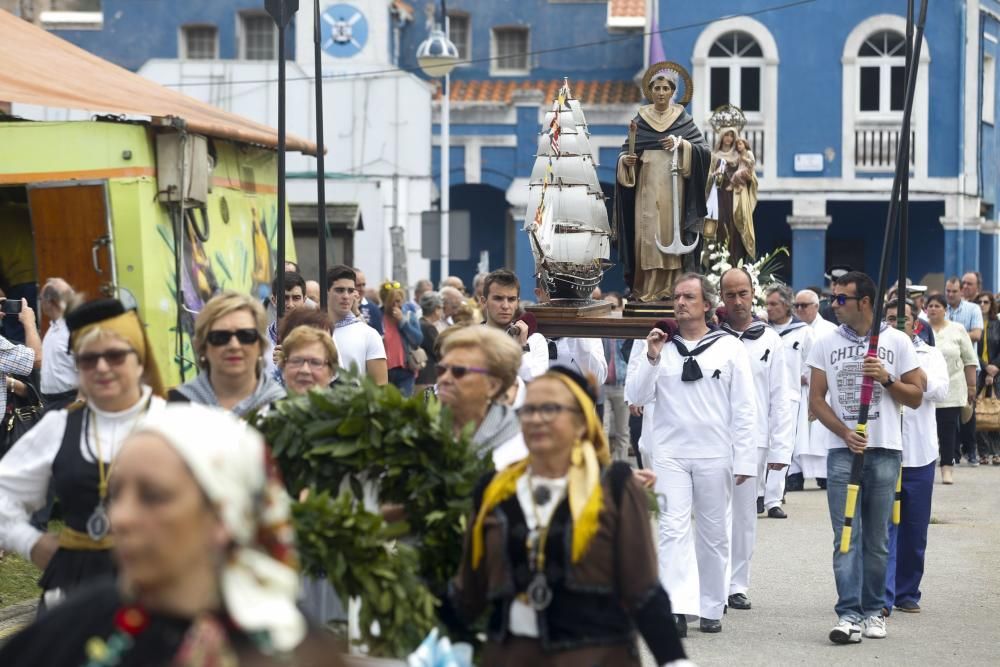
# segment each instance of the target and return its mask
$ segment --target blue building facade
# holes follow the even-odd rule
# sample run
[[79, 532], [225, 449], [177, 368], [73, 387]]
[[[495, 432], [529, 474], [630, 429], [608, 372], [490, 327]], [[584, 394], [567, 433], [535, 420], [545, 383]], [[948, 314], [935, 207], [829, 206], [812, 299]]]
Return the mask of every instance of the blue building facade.
[[[784, 245], [792, 251], [784, 275], [794, 286], [823, 285], [825, 268], [840, 263], [877, 274], [902, 114], [905, 0], [878, 0], [858, 4], [826, 0], [779, 9], [762, 0], [732, 0], [692, 3], [685, 0], [648, 0], [640, 12], [625, 10], [626, 2], [497, 1], [454, 0], [448, 3], [453, 39], [470, 62], [451, 74], [451, 166], [452, 208], [471, 206], [475, 242], [490, 249], [491, 267], [515, 265], [529, 295], [533, 264], [522, 233], [526, 187], [544, 107], [551, 103], [554, 83], [565, 76], [584, 105], [600, 163], [599, 178], [610, 192], [617, 152], [639, 99], [637, 78], [649, 63], [650, 38], [642, 33], [660, 29], [665, 58], [683, 64], [692, 74], [695, 95], [688, 108], [703, 131], [712, 109], [727, 102], [745, 109], [748, 135], [758, 158], [761, 197], [756, 214], [758, 245], [763, 253]], [[930, 2], [912, 121], [909, 270], [911, 278], [940, 287], [944, 278], [968, 270], [981, 270], [986, 288], [997, 289], [1000, 135], [995, 130], [1000, 2], [993, 0]], [[518, 43], [530, 54], [513, 68], [497, 68], [497, 59], [508, 53], [502, 37], [519, 29], [529, 34]], [[415, 21], [400, 39], [401, 65], [408, 66], [427, 29]], [[454, 262], [452, 270], [468, 280], [476, 268], [474, 260], [465, 265]], [[506, 192], [506, 223], [496, 209], [499, 199], [486, 194]], [[620, 288], [620, 274], [610, 272], [605, 286]], [[433, 172], [439, 180], [440, 148], [435, 145]]]

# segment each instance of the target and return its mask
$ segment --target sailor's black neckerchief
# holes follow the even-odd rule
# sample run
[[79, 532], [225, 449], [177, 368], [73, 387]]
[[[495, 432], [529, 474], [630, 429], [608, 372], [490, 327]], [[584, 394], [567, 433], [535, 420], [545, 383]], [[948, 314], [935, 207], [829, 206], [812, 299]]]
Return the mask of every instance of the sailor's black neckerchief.
[[721, 329], [727, 333], [732, 335], [741, 340], [757, 340], [765, 333], [767, 326], [762, 320], [754, 319], [748, 327], [743, 331], [738, 331], [734, 329], [727, 323], [721, 324]]
[[808, 324], [801, 320], [793, 316], [788, 326], [782, 331], [778, 334], [782, 337], [791, 332], [809, 326]]
[[708, 334], [700, 340], [697, 346], [693, 350], [688, 351], [685, 341], [679, 334], [675, 334], [671, 339], [680, 355], [685, 358], [682, 369], [681, 381], [685, 382], [692, 382], [701, 379], [703, 376], [701, 369], [695, 357], [699, 355], [713, 345], [717, 341], [725, 336], [724, 332], [717, 330], [710, 330]]

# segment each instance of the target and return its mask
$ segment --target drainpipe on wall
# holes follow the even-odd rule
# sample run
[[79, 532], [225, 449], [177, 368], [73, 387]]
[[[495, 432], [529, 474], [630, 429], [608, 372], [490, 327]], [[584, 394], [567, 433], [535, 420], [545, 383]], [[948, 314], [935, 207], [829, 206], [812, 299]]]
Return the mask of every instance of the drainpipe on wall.
[[966, 126], [965, 128], [965, 83], [966, 61], [967, 21], [967, 15], [968, 9], [967, 0], [960, 3], [961, 7], [959, 51], [960, 56], [959, 71], [958, 117], [960, 118], [960, 132], [958, 144], [959, 182], [958, 228], [957, 251], [956, 274], [960, 274], [968, 268], [964, 266], [964, 228], [965, 166], [964, 159]]

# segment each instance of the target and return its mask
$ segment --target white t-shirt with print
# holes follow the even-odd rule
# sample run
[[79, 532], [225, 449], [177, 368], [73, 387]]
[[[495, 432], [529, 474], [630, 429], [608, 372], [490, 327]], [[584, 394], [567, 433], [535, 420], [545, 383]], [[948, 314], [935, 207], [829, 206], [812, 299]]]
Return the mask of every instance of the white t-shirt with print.
[[340, 368], [349, 369], [355, 369], [362, 374], [366, 373], [367, 361], [375, 359], [386, 359], [386, 353], [382, 339], [376, 330], [359, 319], [356, 323], [334, 329], [333, 338], [338, 351]]
[[[853, 429], [857, 423], [863, 379], [862, 364], [868, 349], [867, 339], [862, 343], [849, 340], [839, 330], [814, 342], [808, 362], [809, 366], [825, 372], [829, 391], [829, 402], [838, 419]], [[902, 441], [900, 425], [901, 407], [884, 387], [875, 381], [868, 416], [868, 442], [870, 447], [902, 451]], [[879, 336], [878, 357], [888, 372], [897, 380], [904, 374], [919, 367], [913, 344], [906, 335], [893, 328], [885, 328]], [[830, 439], [830, 448], [847, 447], [842, 439], [835, 436]]]

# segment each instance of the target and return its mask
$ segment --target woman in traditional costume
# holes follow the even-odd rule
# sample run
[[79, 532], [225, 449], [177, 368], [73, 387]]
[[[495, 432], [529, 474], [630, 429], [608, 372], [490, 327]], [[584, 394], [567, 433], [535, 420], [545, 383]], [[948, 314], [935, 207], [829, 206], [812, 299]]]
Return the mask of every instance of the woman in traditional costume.
[[289, 500], [259, 433], [233, 415], [216, 408], [177, 404], [145, 417], [124, 441], [111, 485], [110, 513], [120, 571], [119, 579], [90, 587], [14, 637], [0, 652], [0, 665], [218, 666], [255, 665], [340, 665], [334, 646], [323, 634], [311, 634], [295, 603], [298, 580]]
[[266, 316], [260, 302], [247, 295], [232, 291], [225, 291], [213, 297], [199, 314], [196, 320], [193, 344], [202, 372], [194, 379], [171, 391], [168, 398], [172, 402], [191, 402], [228, 409], [238, 416], [245, 416], [284, 397], [286, 390], [269, 374], [264, 371], [264, 342], [266, 338]]
[[701, 247], [683, 255], [661, 252], [658, 245], [669, 246], [674, 240], [674, 214], [672, 162], [675, 150], [679, 150], [678, 195], [681, 201], [675, 203], [681, 217], [677, 225], [681, 232], [681, 242], [687, 245], [696, 243], [703, 230], [711, 149], [683, 105], [690, 99], [691, 87], [685, 71], [685, 99], [680, 103], [674, 102], [682, 67], [672, 63], [657, 63], [649, 68], [643, 80], [643, 92], [652, 103], [641, 107], [630, 126], [629, 139], [623, 147], [617, 165], [614, 218], [620, 257], [633, 297], [641, 301], [652, 301], [671, 296], [674, 281], [683, 271], [696, 271]]
[[706, 238], [711, 240], [716, 238], [727, 243], [731, 265], [737, 265], [741, 260], [745, 263], [756, 258], [755, 232], [753, 218], [758, 196], [758, 184], [755, 172], [756, 164], [755, 156], [740, 133], [745, 121], [742, 112], [735, 107], [728, 105], [719, 109], [713, 114], [711, 122], [716, 129], [716, 138], [711, 157], [711, 169], [707, 202]]
[[[40, 611], [46, 610], [82, 584], [112, 573], [110, 522], [107, 514], [108, 488], [123, 439], [142, 416], [159, 412], [164, 407], [162, 382], [143, 325], [134, 309], [128, 311], [115, 299], [101, 299], [84, 304], [65, 315], [79, 377], [79, 388], [84, 401], [47, 414], [33, 429], [26, 433], [0, 462], [0, 548], [14, 550], [44, 571], [39, 584], [43, 594]], [[28, 522], [32, 513], [45, 505], [50, 482], [59, 500], [65, 524], [59, 534], [41, 533]]]
[[639, 666], [636, 630], [640, 631], [660, 666], [686, 658], [675, 628], [668, 596], [660, 584], [650, 528], [648, 498], [626, 463], [610, 464], [607, 440], [595, 409], [595, 389], [575, 371], [556, 367], [530, 384], [524, 404], [519, 411], [529, 457], [485, 478], [476, 489], [473, 515], [458, 576], [452, 584], [444, 615], [456, 631], [490, 608], [484, 666], [537, 665], [564, 667], [583, 665]]

